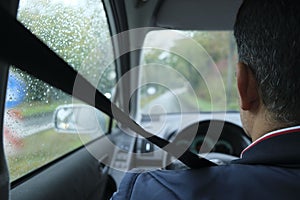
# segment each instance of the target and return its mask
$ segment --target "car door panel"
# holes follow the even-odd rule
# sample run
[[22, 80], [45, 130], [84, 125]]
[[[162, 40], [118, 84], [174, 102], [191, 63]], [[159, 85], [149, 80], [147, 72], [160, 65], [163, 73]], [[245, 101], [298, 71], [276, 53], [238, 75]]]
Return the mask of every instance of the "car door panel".
[[[106, 195], [104, 191], [113, 191], [115, 188], [106, 188], [106, 184], [108, 180], [108, 166], [106, 166], [99, 160], [94, 157], [88, 150], [89, 149], [83, 147], [55, 163], [38, 173], [33, 175], [23, 182], [12, 188], [11, 193], [11, 199], [14, 200], [27, 200], [41, 199], [46, 200], [55, 199], [59, 200], [60, 199], [100, 199]], [[101, 146], [103, 144], [101, 140], [94, 141], [92, 145]], [[103, 160], [109, 155], [103, 151]], [[113, 181], [110, 177], [108, 181]]]

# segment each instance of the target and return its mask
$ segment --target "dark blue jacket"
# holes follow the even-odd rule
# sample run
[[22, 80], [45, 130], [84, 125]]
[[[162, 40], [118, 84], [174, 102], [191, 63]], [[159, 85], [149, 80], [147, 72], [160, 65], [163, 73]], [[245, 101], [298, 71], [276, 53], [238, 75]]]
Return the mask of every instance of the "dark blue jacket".
[[255, 199], [273, 200], [279, 199], [286, 200], [295, 199], [300, 200], [300, 134], [299, 129], [293, 131], [283, 132], [267, 137], [253, 144], [243, 152], [242, 158], [234, 161], [230, 164], [221, 166], [211, 167], [195, 170], [176, 170], [172, 171], [164, 170], [151, 171], [142, 173], [126, 173], [117, 192], [112, 198], [114, 200], [123, 200], [127, 199], [136, 200], [170, 200], [219, 199], [239, 200], [250, 199]]

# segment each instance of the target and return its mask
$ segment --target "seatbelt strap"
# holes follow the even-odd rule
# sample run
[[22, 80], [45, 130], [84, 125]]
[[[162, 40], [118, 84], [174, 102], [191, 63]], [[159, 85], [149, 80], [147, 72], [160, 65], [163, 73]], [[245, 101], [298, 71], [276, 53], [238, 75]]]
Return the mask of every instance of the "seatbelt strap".
[[[1, 6], [0, 8], [0, 24], [3, 29], [1, 29], [0, 46], [0, 57], [7, 62], [45, 82], [75, 97], [100, 110], [120, 123], [159, 147], [162, 148], [166, 147], [164, 150], [176, 157], [187, 166], [194, 169], [211, 166], [215, 166], [216, 164], [191, 152], [190, 150], [186, 150], [182, 155], [177, 155], [180, 150], [173, 151], [177, 148], [168, 141], [146, 131], [100, 92], [88, 81], [70, 66], [34, 35], [12, 16], [7, 13]], [[80, 91], [73, 92], [75, 81], [80, 83]]]

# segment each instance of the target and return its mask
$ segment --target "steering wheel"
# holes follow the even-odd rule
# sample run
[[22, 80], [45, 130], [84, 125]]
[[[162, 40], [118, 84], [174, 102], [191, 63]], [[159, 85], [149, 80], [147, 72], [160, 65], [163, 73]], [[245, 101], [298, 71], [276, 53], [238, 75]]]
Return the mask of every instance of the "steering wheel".
[[[171, 140], [174, 145], [185, 149], [189, 149], [196, 154], [205, 158], [219, 165], [225, 165], [230, 163], [233, 159], [238, 159], [243, 149], [247, 147], [251, 142], [250, 138], [246, 135], [243, 129], [237, 125], [229, 122], [218, 120], [209, 120], [205, 121], [197, 122], [188, 126], [177, 133]], [[186, 166], [175, 158], [167, 154], [164, 159], [165, 163], [166, 169], [180, 169], [187, 168]]]

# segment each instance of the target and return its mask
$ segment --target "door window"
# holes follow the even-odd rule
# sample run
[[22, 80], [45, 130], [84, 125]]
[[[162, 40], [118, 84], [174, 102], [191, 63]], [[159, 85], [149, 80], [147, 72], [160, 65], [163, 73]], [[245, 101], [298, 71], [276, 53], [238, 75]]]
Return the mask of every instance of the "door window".
[[[108, 117], [99, 111], [95, 111], [97, 117], [101, 119], [101, 129], [96, 132], [88, 131], [70, 131], [70, 120], [66, 124], [63, 120], [71, 113], [68, 113], [70, 105], [76, 105], [76, 111], [90, 111], [83, 103], [76, 99], [49, 85], [44, 82], [29, 75], [15, 67], [10, 67], [5, 107], [6, 105], [4, 133], [5, 149], [8, 160], [10, 175], [12, 181], [42, 166], [100, 136], [107, 131], [108, 125]], [[97, 0], [20, 0], [17, 18], [20, 22], [76, 70], [80, 73], [109, 98], [112, 96], [112, 91], [116, 81], [116, 72], [114, 64], [111, 62], [113, 57], [113, 48], [109, 39], [110, 33], [104, 8], [101, 1]], [[55, 124], [54, 120], [59, 109], [59, 124]], [[82, 120], [86, 120], [86, 118], [78, 118], [76, 124], [84, 124]]]

